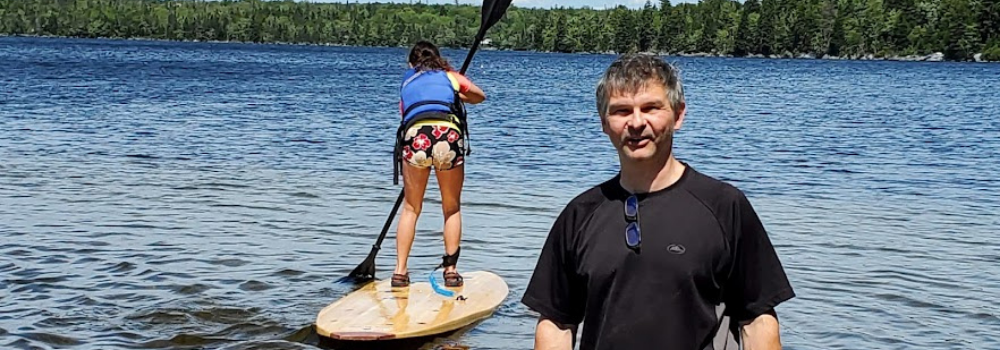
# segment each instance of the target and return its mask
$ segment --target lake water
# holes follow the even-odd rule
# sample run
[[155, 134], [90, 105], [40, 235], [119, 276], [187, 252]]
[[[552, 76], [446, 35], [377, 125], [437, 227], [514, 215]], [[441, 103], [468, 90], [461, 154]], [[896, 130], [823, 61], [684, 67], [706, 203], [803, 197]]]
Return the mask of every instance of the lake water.
[[[0, 38], [0, 348], [142, 348], [309, 349], [323, 346], [311, 328], [318, 310], [352, 289], [336, 282], [365, 258], [399, 192], [391, 178], [391, 137], [397, 118], [397, 86], [404, 67], [405, 49], [15, 38]], [[1000, 64], [731, 59], [670, 57], [682, 70], [690, 112], [675, 145], [679, 157], [703, 172], [743, 188], [764, 221], [799, 296], [778, 308], [785, 349], [999, 349], [1000, 341]], [[490, 270], [506, 278], [512, 292], [497, 314], [471, 330], [426, 344], [425, 348], [523, 349], [532, 347], [535, 316], [519, 302], [545, 235], [562, 206], [580, 192], [614, 175], [618, 162], [594, 112], [593, 84], [614, 56], [483, 51], [477, 54], [467, 74], [489, 94], [487, 103], [470, 107], [473, 151], [466, 168], [462, 270]], [[432, 179], [410, 266], [414, 276], [424, 279], [442, 255], [440, 197]], [[388, 278], [394, 263], [394, 240], [390, 233], [378, 258], [379, 278]], [[444, 53], [459, 67], [466, 51], [448, 50]]]

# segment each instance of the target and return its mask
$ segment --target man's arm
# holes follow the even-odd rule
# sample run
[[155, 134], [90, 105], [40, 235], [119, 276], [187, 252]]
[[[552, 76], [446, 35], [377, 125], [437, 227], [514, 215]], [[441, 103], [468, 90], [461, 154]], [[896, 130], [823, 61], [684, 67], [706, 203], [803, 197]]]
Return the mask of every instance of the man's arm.
[[534, 350], [571, 350], [573, 347], [574, 335], [576, 331], [576, 326], [560, 324], [541, 316], [536, 326], [535, 341]]
[[726, 306], [735, 319], [739, 319], [744, 348], [748, 350], [778, 350], [782, 347], [779, 334], [779, 324], [774, 307], [796, 296], [767, 233], [759, 217], [744, 194], [738, 191], [733, 213], [727, 214], [735, 218], [734, 239], [730, 274], [727, 281]]
[[781, 345], [779, 331], [779, 324], [775, 311], [772, 309], [752, 320], [749, 324], [744, 325], [741, 329], [742, 337], [745, 350], [781, 350]]

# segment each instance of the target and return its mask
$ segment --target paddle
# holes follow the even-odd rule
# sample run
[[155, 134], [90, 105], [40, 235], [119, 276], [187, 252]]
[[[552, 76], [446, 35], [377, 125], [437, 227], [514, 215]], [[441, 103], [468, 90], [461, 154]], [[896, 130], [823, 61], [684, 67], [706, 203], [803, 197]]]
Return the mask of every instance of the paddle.
[[[486, 31], [499, 21], [503, 16], [511, 3], [512, 0], [484, 0], [482, 12], [481, 24], [472, 47], [467, 55], [465, 60], [460, 70], [460, 74], [465, 74], [469, 65], [481, 42], [484, 38]], [[375, 258], [386, 235], [391, 225], [393, 219], [404, 198], [404, 190], [401, 190], [377, 240], [372, 249], [364, 261], [360, 264], [345, 278], [352, 280], [356, 283], [368, 281], [375, 278]]]

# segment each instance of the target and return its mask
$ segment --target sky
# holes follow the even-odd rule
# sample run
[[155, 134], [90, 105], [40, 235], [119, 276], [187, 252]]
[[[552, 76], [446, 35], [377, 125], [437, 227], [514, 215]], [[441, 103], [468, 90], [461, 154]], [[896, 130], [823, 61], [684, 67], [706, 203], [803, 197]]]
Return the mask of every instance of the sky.
[[[613, 8], [619, 5], [624, 5], [630, 8], [640, 8], [647, 0], [512, 0], [515, 6], [527, 8], [549, 8], [558, 6], [575, 8], [587, 6], [597, 9], [609, 8]], [[352, 2], [399, 2], [406, 3], [419, 1], [429, 3], [454, 3], [456, 0], [349, 0]], [[481, 4], [483, 0], [457, 0], [462, 4]], [[348, 0], [298, 0], [300, 1], [323, 2], [347, 2]], [[670, 0], [674, 4], [683, 2], [690, 3], [698, 2], [698, 0]], [[653, 6], [658, 6], [660, 0], [652, 0]]]

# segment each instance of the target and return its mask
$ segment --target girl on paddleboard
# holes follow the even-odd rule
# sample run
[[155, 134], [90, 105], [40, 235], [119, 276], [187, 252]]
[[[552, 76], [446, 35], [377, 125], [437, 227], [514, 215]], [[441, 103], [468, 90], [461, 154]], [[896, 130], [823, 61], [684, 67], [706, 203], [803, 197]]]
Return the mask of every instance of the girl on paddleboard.
[[392, 287], [407, 287], [410, 282], [407, 263], [432, 166], [440, 188], [444, 221], [444, 233], [445, 253], [442, 264], [444, 268], [443, 276], [447, 287], [463, 286], [463, 278], [457, 271], [456, 266], [459, 255], [462, 226], [460, 210], [460, 201], [464, 180], [464, 161], [468, 152], [466, 115], [461, 101], [477, 104], [485, 100], [485, 93], [468, 79], [453, 69], [434, 44], [426, 41], [419, 41], [410, 49], [408, 57], [409, 69], [405, 72], [400, 89], [400, 110], [402, 117], [401, 124], [397, 134], [397, 144], [394, 156], [397, 169], [401, 166], [405, 201], [397, 227], [396, 241], [397, 261], [391, 281]]

